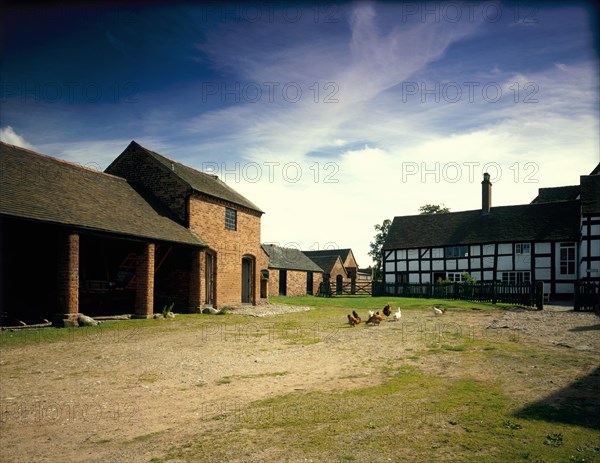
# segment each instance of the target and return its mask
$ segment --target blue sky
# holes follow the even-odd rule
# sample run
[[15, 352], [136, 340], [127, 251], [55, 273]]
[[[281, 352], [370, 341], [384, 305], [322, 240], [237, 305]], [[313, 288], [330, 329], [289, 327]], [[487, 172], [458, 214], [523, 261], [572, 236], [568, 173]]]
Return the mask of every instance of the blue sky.
[[8, 8], [3, 17], [3, 50], [0, 80], [0, 135], [2, 140], [98, 169], [104, 169], [133, 140], [180, 162], [215, 173], [263, 209], [262, 241], [315, 250], [334, 245], [353, 248], [361, 267], [372, 263], [367, 255], [374, 225], [394, 216], [416, 214], [423, 203], [443, 203], [455, 212], [480, 207], [480, 183], [484, 169], [490, 172], [494, 185], [493, 206], [531, 202], [540, 187], [575, 184], [600, 161], [597, 12], [587, 3], [462, 2], [394, 3], [258, 3], [200, 4], [175, 2], [102, 6], [95, 3], [49, 8], [43, 5]]

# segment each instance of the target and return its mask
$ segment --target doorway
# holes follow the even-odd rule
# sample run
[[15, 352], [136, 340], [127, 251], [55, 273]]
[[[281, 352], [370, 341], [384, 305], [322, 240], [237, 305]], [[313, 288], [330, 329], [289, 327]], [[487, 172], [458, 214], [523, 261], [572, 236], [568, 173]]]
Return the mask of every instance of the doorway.
[[215, 302], [215, 279], [216, 273], [215, 268], [216, 260], [215, 255], [209, 252], [206, 252], [205, 257], [205, 289], [206, 287], [205, 296], [205, 305], [212, 307]]
[[242, 286], [241, 303], [253, 303], [253, 282], [254, 278], [253, 265], [253, 259], [249, 257], [242, 257]]
[[280, 270], [279, 273], [279, 296], [286, 296], [287, 294], [287, 270]]

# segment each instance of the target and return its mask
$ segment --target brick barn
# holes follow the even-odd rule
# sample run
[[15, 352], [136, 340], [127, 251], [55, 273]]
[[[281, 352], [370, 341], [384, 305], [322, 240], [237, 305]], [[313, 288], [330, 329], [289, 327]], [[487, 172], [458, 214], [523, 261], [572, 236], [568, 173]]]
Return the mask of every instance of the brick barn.
[[1, 270], [2, 324], [10, 324], [18, 320], [34, 323], [44, 318], [76, 320], [79, 311], [88, 314], [133, 313], [138, 317], [149, 317], [165, 305], [175, 304], [175, 310], [195, 312], [204, 307], [257, 302], [261, 270], [267, 268], [268, 260], [260, 245], [260, 221], [263, 211], [216, 177], [185, 166], [132, 142], [103, 173], [7, 144], [0, 143], [0, 164], [2, 175], [2, 187], [0, 191]]
[[269, 257], [268, 293], [271, 295], [288, 296], [315, 295], [323, 278], [323, 270], [301, 251], [297, 249], [281, 247], [271, 244], [263, 244], [263, 248]]
[[324, 270], [324, 277], [330, 279], [332, 285], [344, 282], [350, 282], [355, 283], [357, 278], [358, 266], [353, 253], [349, 247], [344, 249], [327, 249], [316, 251], [302, 251], [306, 255]]

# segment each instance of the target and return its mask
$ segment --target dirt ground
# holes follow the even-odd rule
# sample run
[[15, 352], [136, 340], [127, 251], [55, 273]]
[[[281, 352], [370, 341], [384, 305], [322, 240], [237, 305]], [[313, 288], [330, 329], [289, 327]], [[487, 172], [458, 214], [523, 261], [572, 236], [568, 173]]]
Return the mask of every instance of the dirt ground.
[[[202, 430], [213, 429], [218, 432], [219, 423], [215, 416], [232, 413], [254, 401], [297, 391], [334, 390], [366, 387], [381, 381], [381, 364], [387, 360], [403, 361], [431, 343], [443, 342], [454, 334], [494, 342], [514, 342], [544, 345], [550, 348], [600, 355], [600, 318], [593, 313], [574, 313], [569, 307], [551, 306], [540, 312], [517, 309], [509, 311], [471, 311], [449, 312], [437, 318], [428, 310], [405, 310], [400, 322], [383, 322], [380, 326], [351, 328], [344, 323], [344, 309], [330, 309], [340, 315], [340, 322], [321, 325], [302, 321], [299, 313], [289, 327], [279, 324], [288, 315], [275, 314], [309, 309], [270, 305], [266, 307], [244, 307], [230, 312], [237, 315], [201, 315], [164, 321], [162, 326], [137, 330], [103, 330], [59, 341], [30, 343], [24, 346], [2, 345], [0, 352], [0, 462], [146, 462], [165, 453], [171, 445], [183, 443]], [[358, 354], [368, 355], [372, 362], [354, 362], [351, 357]], [[428, 367], [452, 369], [450, 365]], [[562, 387], [559, 378], [552, 387]]]

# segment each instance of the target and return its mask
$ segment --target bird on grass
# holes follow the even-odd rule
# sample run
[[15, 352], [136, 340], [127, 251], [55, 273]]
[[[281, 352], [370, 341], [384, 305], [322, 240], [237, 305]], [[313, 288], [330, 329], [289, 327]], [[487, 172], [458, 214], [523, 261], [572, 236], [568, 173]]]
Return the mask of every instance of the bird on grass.
[[432, 307], [433, 312], [435, 316], [439, 316], [443, 315], [446, 311], [446, 308], [440, 308], [433, 306], [435, 307]]
[[383, 314], [387, 317], [389, 317], [392, 313], [391, 305], [389, 304], [387, 304], [383, 309]]
[[382, 320], [384, 319], [384, 315], [379, 313], [380, 312], [376, 312], [376, 313], [369, 317], [369, 318], [366, 323], [367, 324], [379, 325]]
[[353, 311], [352, 315], [348, 314], [348, 322], [350, 325], [351, 326], [355, 326], [361, 323], [362, 321], [361, 319], [355, 311]]

